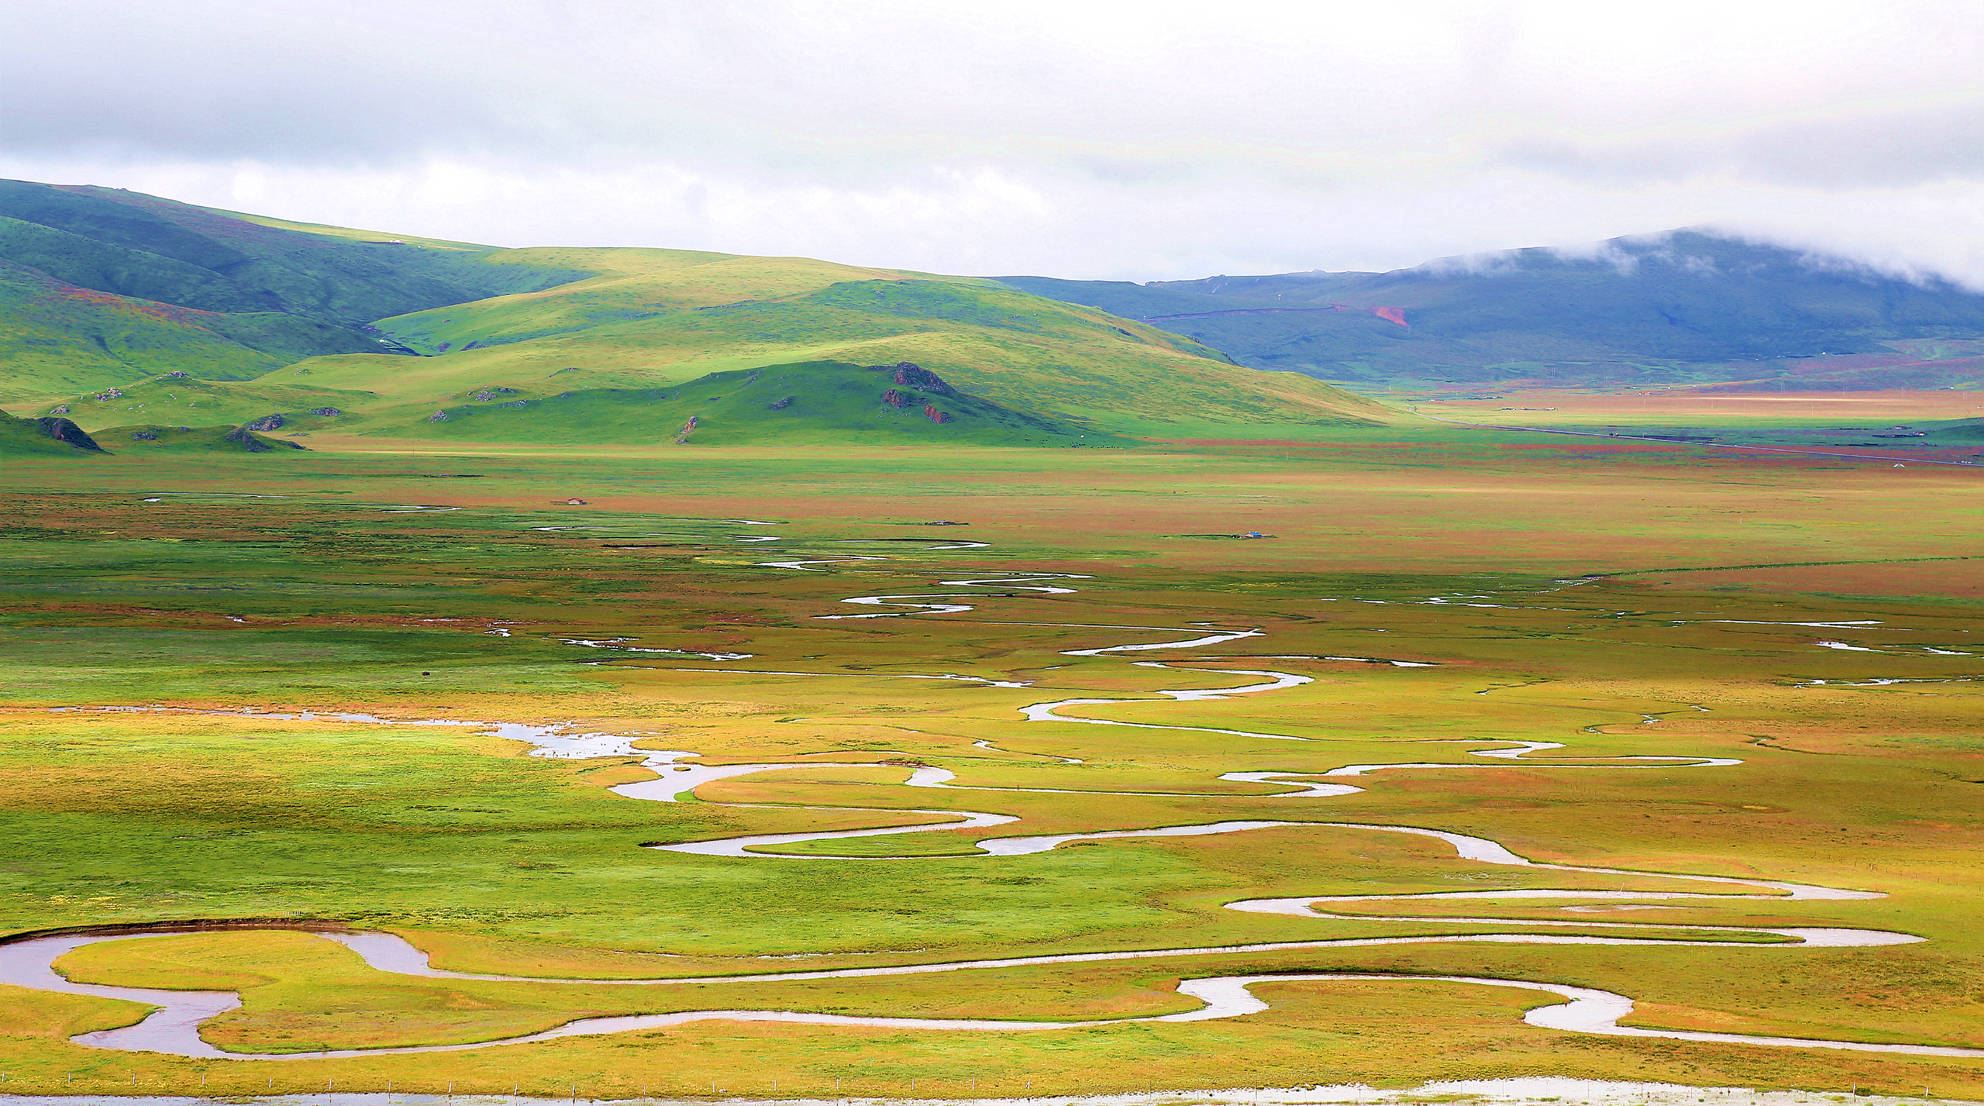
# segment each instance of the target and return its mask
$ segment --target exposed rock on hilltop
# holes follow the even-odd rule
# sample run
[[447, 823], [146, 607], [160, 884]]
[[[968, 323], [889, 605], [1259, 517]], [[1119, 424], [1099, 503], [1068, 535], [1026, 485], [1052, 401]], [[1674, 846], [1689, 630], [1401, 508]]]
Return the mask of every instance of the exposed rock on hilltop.
[[222, 443], [249, 453], [268, 453], [280, 448], [302, 450], [306, 448], [298, 443], [283, 439], [265, 438], [251, 431], [249, 427], [243, 426], [230, 431], [221, 438]]
[[[959, 393], [935, 373], [912, 362], [901, 362], [893, 366], [874, 366], [879, 370], [889, 372], [895, 385], [883, 393], [881, 402], [894, 409], [909, 409], [925, 398], [916, 392], [927, 393], [934, 396], [957, 397]], [[933, 403], [923, 402], [922, 413], [931, 423], [944, 424], [952, 421], [952, 415], [938, 409]]]
[[902, 362], [893, 367], [893, 381], [898, 386], [915, 388], [935, 394], [948, 396], [955, 394], [954, 390], [936, 374], [912, 362]]
[[103, 452], [101, 446], [74, 422], [67, 418], [59, 417], [44, 417], [33, 420], [34, 425], [41, 434], [60, 442], [88, 451]]

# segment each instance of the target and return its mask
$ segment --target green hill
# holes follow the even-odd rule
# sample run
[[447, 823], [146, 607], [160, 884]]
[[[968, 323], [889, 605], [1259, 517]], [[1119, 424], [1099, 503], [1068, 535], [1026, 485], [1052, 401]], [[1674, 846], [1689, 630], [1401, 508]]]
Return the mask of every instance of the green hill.
[[379, 357], [322, 358], [306, 364], [314, 388], [378, 390], [384, 400], [417, 403], [424, 411], [377, 409], [395, 423], [488, 387], [509, 387], [532, 396], [569, 390], [667, 388], [713, 373], [778, 365], [916, 363], [989, 402], [1106, 432], [1183, 432], [1217, 424], [1234, 427], [1377, 421], [1388, 417], [1377, 405], [1294, 374], [1262, 374], [1242, 369], [1195, 342], [1095, 310], [1025, 294], [990, 281], [851, 267], [813, 260], [632, 249], [517, 250], [491, 260], [593, 270], [596, 277], [545, 290], [379, 320], [380, 331], [430, 358], [410, 366], [397, 363], [386, 380]]
[[307, 449], [301, 444], [284, 438], [272, 437], [246, 426], [186, 426], [141, 425], [113, 427], [99, 432], [99, 437], [116, 445], [120, 453], [137, 456], [160, 452], [208, 452], [254, 454], [279, 454]]
[[[1305, 427], [1387, 421], [1385, 408], [1296, 373], [1256, 373], [1180, 335], [983, 280], [841, 265], [823, 261], [653, 249], [545, 248], [510, 250], [284, 222], [114, 191], [0, 181], [0, 398], [22, 412], [69, 415], [86, 427], [239, 424], [274, 414], [345, 434], [504, 440], [655, 440], [654, 418], [704, 414], [709, 426], [691, 442], [746, 440], [767, 434], [901, 436], [907, 424], [847, 374], [855, 367], [915, 362], [949, 383], [960, 397], [942, 436], [1101, 442], [1122, 434], [1165, 437], [1300, 432]], [[776, 411], [755, 402], [701, 411], [738, 371], [777, 381], [794, 402]], [[529, 405], [523, 416], [482, 415], [484, 393]]]
[[92, 436], [82, 430], [71, 420], [59, 417], [19, 418], [0, 413], [0, 456], [30, 454], [75, 455], [102, 453], [102, 449]]
[[329, 353], [375, 351], [391, 345], [367, 325], [381, 316], [569, 281], [580, 273], [482, 263], [491, 248], [420, 242], [261, 221], [120, 190], [0, 180], [0, 399], [19, 401], [103, 389], [174, 369], [216, 379], [244, 379], [307, 357]]
[[1579, 255], [1538, 248], [1434, 263], [1387, 273], [1305, 273], [1136, 284], [1011, 277], [1011, 287], [1108, 310], [1191, 336], [1256, 367], [1291, 370], [1362, 386], [1417, 388], [1536, 386], [1615, 388], [1736, 381], [1816, 389], [1966, 387], [1984, 385], [1984, 295], [1946, 282], [1892, 278], [1845, 261], [1698, 232], [1680, 231], [1658, 236], [1618, 239]]
[[670, 388], [573, 390], [539, 398], [523, 398], [503, 389], [485, 390], [467, 402], [437, 410], [421, 423], [422, 437], [471, 437], [477, 440], [582, 445], [593, 441], [725, 444], [849, 441], [898, 442], [964, 442], [1011, 445], [1107, 445], [1122, 440], [1064, 421], [1015, 410], [954, 388], [938, 375], [913, 364], [865, 366], [834, 362], [813, 362], [713, 373]]

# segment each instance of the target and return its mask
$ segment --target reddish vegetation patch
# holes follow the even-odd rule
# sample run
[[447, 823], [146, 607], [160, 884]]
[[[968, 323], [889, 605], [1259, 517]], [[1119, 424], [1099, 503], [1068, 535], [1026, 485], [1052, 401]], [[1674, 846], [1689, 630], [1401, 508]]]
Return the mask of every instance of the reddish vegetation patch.
[[206, 321], [220, 313], [136, 299], [73, 285], [51, 278], [44, 278], [43, 283], [51, 300], [66, 304], [81, 304], [108, 309], [167, 323], [206, 329]]
[[196, 317], [212, 314], [208, 312], [131, 299], [112, 294], [65, 284], [56, 289], [58, 294], [71, 301], [120, 310], [165, 322], [180, 323], [195, 323]]
[[1379, 306], [1371, 309], [1376, 316], [1403, 327], [1410, 326], [1406, 321], [1404, 307]]

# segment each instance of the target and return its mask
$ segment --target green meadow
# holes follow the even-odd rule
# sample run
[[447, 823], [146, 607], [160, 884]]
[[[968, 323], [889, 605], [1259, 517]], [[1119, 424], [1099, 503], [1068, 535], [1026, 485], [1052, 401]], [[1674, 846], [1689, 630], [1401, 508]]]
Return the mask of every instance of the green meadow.
[[[1259, 984], [1266, 1011], [1208, 1021], [1143, 1021], [1020, 1032], [724, 1020], [454, 1051], [264, 1060], [201, 1059], [91, 1047], [70, 1037], [137, 1022], [143, 1004], [0, 987], [0, 1066], [22, 1090], [236, 1094], [273, 1088], [631, 1094], [1044, 1094], [1552, 1074], [1976, 1097], [1984, 1060], [1568, 1032], [1523, 1023], [1538, 993], [1386, 976], [1457, 975], [1587, 986], [1632, 997], [1629, 1028], [1984, 1048], [1979, 705], [1978, 499], [1971, 471], [1703, 452], [1414, 424], [1280, 442], [1098, 448], [698, 442], [586, 449], [431, 436], [375, 450], [357, 433], [255, 458], [206, 453], [10, 456], [0, 532], [0, 930], [249, 922], [256, 928], [91, 943], [56, 962], [73, 982], [240, 992], [242, 1005], [203, 1024], [208, 1044], [250, 1055], [496, 1042], [590, 1017], [723, 1010], [1062, 1022], [1150, 1017], [1200, 1008], [1177, 981], [1211, 975], [1353, 973], [1376, 978]], [[608, 789], [655, 778], [640, 754], [548, 759], [488, 728], [338, 720], [338, 711], [395, 721], [563, 724], [704, 764], [826, 762], [705, 782], [681, 802], [641, 801]], [[780, 971], [1377, 937], [1474, 937], [1515, 932], [1654, 940], [1640, 945], [1453, 941], [1162, 955], [879, 977], [719, 980]], [[795, 842], [739, 857], [645, 848], [734, 837], [943, 824], [941, 810], [1003, 815], [1005, 825]], [[269, 924], [397, 933], [446, 970], [510, 978], [438, 979], [378, 970], [326, 938]], [[1627, 893], [1586, 899], [1382, 899], [1340, 903], [1329, 918], [1230, 910], [1236, 899], [1527, 890]], [[1254, 820], [1295, 823], [1217, 835], [1080, 840], [1024, 856], [983, 856], [976, 841]], [[1325, 823], [1426, 828], [1487, 838], [1531, 860], [1627, 874], [1483, 864], [1434, 839]], [[1882, 947], [1802, 947], [1771, 928], [1837, 927], [1922, 937]], [[1802, 882], [1886, 897], [1800, 900], [1675, 876]], [[1233, 773], [1282, 772], [1364, 788], [1313, 798]], [[1257, 686], [1266, 671], [1307, 678], [1269, 691], [1183, 701], [1162, 691]], [[1260, 634], [1190, 648], [1081, 653], [1250, 630]], [[1120, 699], [1029, 722], [1022, 708], [1062, 699]], [[905, 787], [919, 768], [954, 772], [948, 789]], [[1464, 764], [1327, 777], [1345, 765]], [[1526, 742], [1563, 744], [1514, 759], [1479, 756]], [[846, 603], [867, 595], [971, 610]]]

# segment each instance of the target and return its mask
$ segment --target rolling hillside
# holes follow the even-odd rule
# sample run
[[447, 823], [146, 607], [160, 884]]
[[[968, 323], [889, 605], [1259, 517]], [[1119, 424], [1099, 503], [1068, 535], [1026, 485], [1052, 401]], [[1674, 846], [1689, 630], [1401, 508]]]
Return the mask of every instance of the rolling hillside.
[[502, 293], [545, 287], [581, 274], [522, 265], [490, 266], [481, 261], [490, 248], [450, 243], [416, 242], [253, 219], [120, 190], [0, 180], [0, 391], [0, 400], [18, 400], [112, 387], [155, 374], [180, 370], [211, 379], [244, 379], [316, 354], [378, 350], [391, 344], [366, 326], [380, 316]]
[[1379, 388], [1585, 387], [1603, 389], [1724, 382], [1820, 389], [1976, 387], [1984, 384], [1984, 295], [1944, 282], [1916, 283], [1880, 275], [1849, 263], [1697, 232], [1681, 231], [1658, 236], [1616, 239], [1580, 256], [1537, 248], [1441, 262], [1385, 273], [1303, 273], [1136, 284], [1011, 276], [1008, 286], [1096, 307], [1191, 336], [1248, 364]]
[[0, 455], [43, 454], [68, 455], [99, 453], [103, 450], [94, 439], [70, 420], [58, 417], [18, 418], [0, 412]]
[[[695, 402], [719, 403], [730, 373], [769, 373], [795, 400], [783, 409], [735, 404], [691, 442], [752, 439], [772, 434], [896, 435], [904, 429], [878, 388], [862, 417], [847, 408], [849, 371], [908, 362], [934, 373], [965, 400], [933, 433], [956, 440], [1102, 441], [1116, 435], [1168, 437], [1249, 434], [1386, 420], [1385, 408], [1300, 374], [1253, 372], [1185, 337], [984, 280], [839, 265], [822, 261], [651, 249], [545, 248], [506, 250], [280, 222], [103, 190], [14, 184], [0, 193], [19, 233], [0, 237], [0, 298], [0, 378], [0, 397], [22, 413], [64, 413], [86, 426], [238, 424], [277, 413], [305, 432], [514, 441], [671, 440]], [[480, 417], [481, 397], [501, 397], [508, 415]]]

